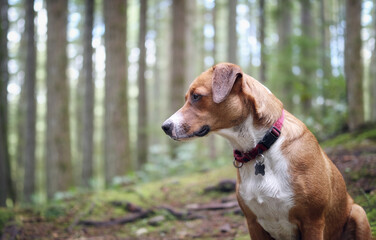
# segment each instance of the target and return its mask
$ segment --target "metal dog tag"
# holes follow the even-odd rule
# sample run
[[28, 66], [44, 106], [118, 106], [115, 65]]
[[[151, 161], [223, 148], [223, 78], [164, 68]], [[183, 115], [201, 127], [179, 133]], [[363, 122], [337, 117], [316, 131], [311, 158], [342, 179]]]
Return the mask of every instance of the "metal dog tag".
[[261, 174], [263, 177], [265, 174], [265, 169], [264, 160], [264, 156], [261, 154], [257, 157], [256, 162], [254, 166], [255, 166], [255, 175]]

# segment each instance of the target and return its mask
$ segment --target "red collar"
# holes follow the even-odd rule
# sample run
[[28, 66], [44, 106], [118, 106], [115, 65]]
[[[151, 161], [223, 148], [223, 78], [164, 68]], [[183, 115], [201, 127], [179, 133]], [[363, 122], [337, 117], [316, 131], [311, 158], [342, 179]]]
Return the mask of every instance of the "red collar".
[[234, 160], [241, 163], [246, 163], [254, 159], [265, 151], [267, 150], [276, 142], [280, 135], [284, 120], [284, 110], [282, 110], [282, 113], [280, 117], [273, 125], [268, 131], [260, 142], [250, 151], [245, 153], [235, 149], [233, 152], [234, 156]]

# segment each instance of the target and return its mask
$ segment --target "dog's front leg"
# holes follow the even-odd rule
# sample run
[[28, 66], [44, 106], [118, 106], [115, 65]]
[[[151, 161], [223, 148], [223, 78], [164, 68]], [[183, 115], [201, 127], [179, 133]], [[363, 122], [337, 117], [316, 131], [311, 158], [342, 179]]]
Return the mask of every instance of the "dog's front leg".
[[307, 220], [303, 222], [300, 228], [301, 238], [303, 240], [323, 240], [324, 238], [324, 226], [325, 228], [324, 220], [312, 221], [307, 221]]
[[268, 232], [265, 231], [257, 222], [258, 221], [252, 221], [252, 222], [247, 219], [247, 223], [250, 236], [252, 240], [273, 240], [273, 239]]

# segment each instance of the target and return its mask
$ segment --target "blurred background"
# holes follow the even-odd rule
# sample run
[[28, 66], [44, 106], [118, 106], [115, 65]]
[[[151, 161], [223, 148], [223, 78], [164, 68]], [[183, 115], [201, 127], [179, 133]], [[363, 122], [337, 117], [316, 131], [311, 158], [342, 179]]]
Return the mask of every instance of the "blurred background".
[[243, 71], [265, 84], [284, 104], [285, 108], [300, 118], [321, 141], [346, 131], [354, 131], [376, 121], [376, 0], [370, 0], [172, 0], [70, 0], [8, 0], [1, 0], [0, 55], [0, 206], [13, 206], [17, 203], [43, 203], [50, 199], [61, 199], [78, 191], [99, 190], [109, 187], [156, 180], [170, 176], [182, 175], [205, 170], [212, 167], [232, 164], [232, 148], [216, 135], [184, 143], [174, 143], [160, 130], [161, 123], [183, 104], [185, 92], [196, 76], [218, 62], [231, 62], [240, 65]]

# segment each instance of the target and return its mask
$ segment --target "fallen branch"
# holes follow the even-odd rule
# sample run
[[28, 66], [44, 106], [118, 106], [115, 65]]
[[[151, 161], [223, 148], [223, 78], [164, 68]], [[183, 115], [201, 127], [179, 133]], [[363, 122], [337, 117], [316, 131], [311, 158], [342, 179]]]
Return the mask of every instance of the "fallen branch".
[[220, 203], [212, 203], [200, 205], [194, 204], [192, 204], [185, 207], [189, 210], [197, 211], [206, 210], [218, 210], [225, 209], [234, 208], [239, 206], [237, 201], [230, 201], [232, 202]]
[[79, 221], [80, 226], [81, 225], [90, 226], [110, 226], [124, 224], [134, 222], [141, 219], [146, 218], [154, 211], [148, 210], [146, 211], [142, 211], [138, 213], [132, 214], [132, 215], [121, 218], [114, 219], [106, 221], [99, 221], [87, 220], [83, 220]]
[[158, 209], [163, 209], [167, 211], [172, 215], [178, 220], [183, 221], [191, 220], [200, 219], [204, 218], [204, 216], [194, 213], [190, 212], [192, 211], [182, 212], [184, 211], [179, 211], [169, 206], [160, 206], [162, 207], [158, 207]]
[[84, 217], [85, 216], [89, 215], [92, 211], [95, 205], [93, 201], [87, 211], [76, 216], [74, 220], [67, 229], [68, 232], [72, 232], [73, 228], [79, 223], [80, 219]]
[[134, 213], [142, 212], [143, 210], [142, 208], [134, 204], [129, 202], [119, 201], [114, 201], [110, 202], [113, 206], [122, 208], [129, 212]]
[[236, 180], [232, 179], [226, 179], [221, 181], [216, 185], [207, 187], [204, 189], [204, 193], [206, 193], [214, 191], [229, 193], [230, 192], [234, 192], [236, 189]]

